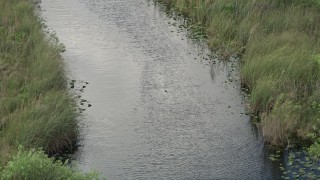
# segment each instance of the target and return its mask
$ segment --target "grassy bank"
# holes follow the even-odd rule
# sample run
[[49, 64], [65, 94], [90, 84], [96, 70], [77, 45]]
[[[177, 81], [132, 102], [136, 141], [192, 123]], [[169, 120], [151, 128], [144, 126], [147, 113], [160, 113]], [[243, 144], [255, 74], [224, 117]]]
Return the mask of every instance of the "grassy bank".
[[320, 93], [319, 89], [320, 71], [319, 67], [320, 59], [320, 0], [314, 0], [201, 0], [162, 0], [166, 5], [191, 18], [194, 24], [200, 23], [205, 27], [208, 38], [208, 44], [213, 50], [217, 50], [225, 56], [231, 53], [237, 53], [241, 55], [242, 69], [242, 83], [249, 88], [251, 96], [250, 107], [251, 112], [261, 117], [260, 124], [266, 140], [270, 144], [278, 146], [284, 146], [297, 143], [297, 141], [309, 144], [314, 143], [319, 136], [320, 118]]
[[30, 0], [0, 0], [0, 167], [6, 165], [13, 155], [18, 152], [18, 146], [22, 146], [26, 149], [37, 148], [41, 147], [47, 153], [56, 153], [66, 149], [71, 149], [77, 138], [78, 130], [76, 107], [74, 101], [68, 94], [66, 85], [66, 79], [62, 60], [59, 54], [60, 50], [56, 43], [55, 38], [49, 38], [44, 34], [41, 23], [35, 14], [34, 7], [34, 3]]

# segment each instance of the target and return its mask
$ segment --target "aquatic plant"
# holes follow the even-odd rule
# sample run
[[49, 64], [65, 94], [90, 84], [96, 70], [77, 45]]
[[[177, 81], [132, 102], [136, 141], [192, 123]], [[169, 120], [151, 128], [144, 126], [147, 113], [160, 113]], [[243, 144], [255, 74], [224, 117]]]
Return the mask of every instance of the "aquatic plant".
[[297, 150], [291, 150], [289, 149], [282, 152], [283, 151], [278, 151], [275, 153], [269, 155], [269, 159], [280, 164], [279, 166], [282, 174], [281, 177], [283, 179], [318, 179], [320, 178], [320, 174], [319, 161], [316, 159], [312, 158], [305, 148]]

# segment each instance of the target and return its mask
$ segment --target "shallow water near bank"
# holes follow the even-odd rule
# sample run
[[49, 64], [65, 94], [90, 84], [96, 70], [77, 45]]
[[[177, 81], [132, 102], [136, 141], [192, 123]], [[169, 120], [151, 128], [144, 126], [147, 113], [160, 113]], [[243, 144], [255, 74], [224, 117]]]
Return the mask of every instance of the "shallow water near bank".
[[83, 138], [82, 145], [74, 156], [79, 163], [79, 168], [84, 171], [96, 169], [109, 179], [211, 179], [215, 178], [252, 179], [279, 179], [278, 167], [270, 161], [261, 136], [250, 123], [250, 119], [245, 113], [245, 101], [241, 92], [236, 60], [225, 62], [214, 59], [209, 60], [209, 50], [203, 45], [196, 44], [186, 37], [186, 32], [178, 28], [175, 20], [169, 18], [160, 7], [151, 1], [143, 0], [42, 0], [43, 15], [49, 28], [57, 33], [58, 37], [66, 47], [66, 51], [63, 55], [70, 71], [70, 77], [90, 83], [81, 95], [84, 99], [88, 100], [92, 107], [85, 105]]

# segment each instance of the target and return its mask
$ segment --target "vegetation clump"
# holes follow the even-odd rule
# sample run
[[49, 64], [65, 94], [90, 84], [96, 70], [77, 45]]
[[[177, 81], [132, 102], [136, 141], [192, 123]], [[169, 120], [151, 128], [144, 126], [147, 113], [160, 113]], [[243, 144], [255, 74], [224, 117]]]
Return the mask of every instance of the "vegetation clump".
[[250, 111], [261, 118], [260, 123], [265, 139], [269, 144], [279, 147], [284, 147], [294, 144], [311, 144], [315, 143], [312, 147], [312, 152], [320, 152], [315, 150], [318, 146], [310, 134], [320, 137], [320, 65], [320, 0], [314, 0], [234, 0], [161, 0], [163, 3], [189, 17], [194, 24], [203, 24], [208, 37], [207, 41], [210, 47], [224, 56], [234, 53], [241, 55], [241, 77], [243, 85], [249, 89], [251, 94]]
[[19, 151], [0, 173], [1, 173], [0, 179], [4, 180], [19, 179], [35, 179], [58, 180], [62, 180], [64, 179], [75, 180], [98, 179], [100, 174], [93, 172], [86, 174], [78, 172], [73, 171], [68, 167], [66, 163], [62, 163], [61, 161], [56, 161], [53, 159], [48, 158], [44, 151], [40, 150], [32, 149], [27, 151], [20, 148]]

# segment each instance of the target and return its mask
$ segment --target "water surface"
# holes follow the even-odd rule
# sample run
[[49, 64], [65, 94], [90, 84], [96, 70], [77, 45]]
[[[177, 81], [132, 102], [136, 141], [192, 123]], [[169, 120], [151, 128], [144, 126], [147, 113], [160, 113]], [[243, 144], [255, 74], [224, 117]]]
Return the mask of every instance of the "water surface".
[[50, 29], [56, 32], [58, 37], [66, 47], [66, 51], [63, 55], [72, 78], [90, 83], [82, 94], [93, 106], [86, 109], [83, 119], [85, 125], [82, 145], [75, 155], [81, 170], [87, 171], [93, 168], [101, 172], [109, 179], [213, 179], [217, 178], [238, 179], [278, 179], [278, 171], [267, 157], [266, 148], [261, 137], [250, 124], [250, 119], [245, 113], [244, 102], [239, 83], [236, 62], [223, 62], [216, 59], [208, 60], [208, 50], [202, 45], [198, 45], [186, 38], [186, 33], [173, 25], [175, 21], [169, 18], [159, 6], [148, 0], [42, 0], [43, 15]]

